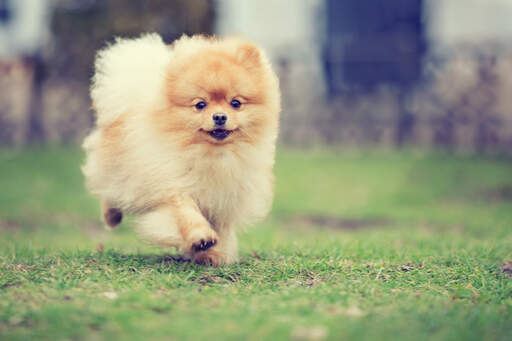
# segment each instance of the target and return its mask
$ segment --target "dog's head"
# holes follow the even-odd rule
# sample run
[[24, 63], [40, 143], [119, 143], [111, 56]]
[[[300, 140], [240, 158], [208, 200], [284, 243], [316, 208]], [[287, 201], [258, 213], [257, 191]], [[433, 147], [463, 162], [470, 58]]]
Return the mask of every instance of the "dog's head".
[[184, 37], [173, 44], [171, 62], [167, 70], [165, 84], [166, 89], [167, 107], [155, 113], [155, 121], [159, 130], [184, 145], [199, 144], [218, 147], [243, 141], [250, 143], [254, 143], [266, 136], [276, 134], [280, 104], [278, 81], [262, 51], [255, 45], [238, 39], [216, 40], [212, 38], [196, 37], [190, 38]]

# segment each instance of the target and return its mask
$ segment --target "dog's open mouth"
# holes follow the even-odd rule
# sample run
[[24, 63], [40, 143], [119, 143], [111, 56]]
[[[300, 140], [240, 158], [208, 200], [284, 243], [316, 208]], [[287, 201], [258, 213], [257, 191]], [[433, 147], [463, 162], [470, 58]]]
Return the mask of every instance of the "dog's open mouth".
[[231, 130], [223, 129], [215, 129], [213, 130], [208, 132], [210, 136], [211, 136], [217, 140], [223, 140], [229, 136], [232, 132]]

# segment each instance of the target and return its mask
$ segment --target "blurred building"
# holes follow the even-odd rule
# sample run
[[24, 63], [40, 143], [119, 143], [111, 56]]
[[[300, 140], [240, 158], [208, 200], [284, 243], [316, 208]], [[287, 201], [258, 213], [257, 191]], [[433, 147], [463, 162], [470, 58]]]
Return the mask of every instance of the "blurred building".
[[[321, 143], [333, 144], [394, 146], [409, 143], [421, 146], [441, 146], [454, 149], [489, 151], [512, 150], [512, 19], [512, 2], [507, 0], [302, 0], [242, 1], [238, 0], [131, 0], [0, 0], [0, 142], [23, 143], [39, 134], [49, 141], [80, 141], [94, 123], [88, 91], [95, 52], [116, 36], [134, 37], [146, 32], [159, 32], [169, 44], [182, 34], [215, 33], [222, 36], [237, 34], [264, 46], [280, 77], [283, 99], [281, 138], [283, 142], [299, 145]], [[43, 55], [43, 72], [34, 72], [34, 57]], [[41, 95], [40, 106], [27, 98], [37, 98], [38, 88]], [[34, 80], [40, 80], [40, 87], [33, 88]]]
[[17, 59], [21, 56], [30, 56], [39, 52], [48, 41], [50, 34], [49, 30], [50, 24], [51, 2], [48, 0], [0, 0], [0, 59], [4, 60], [9, 59]]
[[445, 49], [449, 49], [458, 46], [462, 43], [467, 44], [480, 44], [490, 42], [499, 42], [503, 44], [512, 44], [512, 1], [508, 0], [427, 0], [425, 3], [425, 10], [427, 21], [427, 36], [430, 48], [434, 52], [440, 52]]
[[371, 0], [311, 0], [305, 1], [275, 0], [272, 4], [252, 1], [218, 0], [217, 5], [216, 32], [222, 35], [239, 34], [254, 40], [266, 48], [280, 75], [283, 95], [282, 140], [297, 144], [321, 142], [337, 144], [374, 144], [394, 146], [409, 143], [424, 146], [437, 145], [456, 149], [475, 150], [506, 150], [512, 143], [511, 104], [506, 94], [512, 90], [510, 83], [511, 54], [508, 46], [512, 39], [512, 3], [508, 0], [391, 0], [378, 2]]
[[421, 75], [423, 54], [425, 49], [423, 24], [422, 20], [423, 0], [390, 0], [378, 2], [371, 0], [347, 0], [343, 1], [327, 0], [327, 27], [324, 59], [330, 94], [339, 95], [354, 88], [370, 91], [381, 84], [392, 84], [402, 88], [406, 88], [419, 79]]
[[49, 41], [51, 3], [46, 0], [0, 0], [0, 136], [0, 141], [15, 143], [40, 140], [43, 138], [43, 124], [40, 112], [42, 104], [42, 86], [44, 75], [44, 66], [41, 56], [42, 49]]
[[417, 121], [416, 128], [416, 141], [442, 146], [454, 150], [460, 150], [486, 152], [512, 152], [512, 100], [509, 94], [512, 93], [512, 19], [512, 0], [428, 0], [425, 4], [428, 52], [423, 64], [424, 73], [423, 82], [410, 99], [412, 109]]
[[[338, 129], [326, 129], [326, 135], [330, 141], [334, 141], [345, 138], [354, 139], [356, 144], [360, 138], [369, 142], [378, 140], [387, 144], [402, 144], [410, 139], [415, 117], [405, 108], [405, 101], [409, 92], [420, 79], [422, 72], [422, 63], [425, 47], [423, 16], [423, 0], [390, 0], [378, 2], [370, 0], [349, 0], [343, 1], [327, 0], [327, 24], [324, 62], [330, 98], [336, 97], [339, 104], [343, 107], [348, 105], [357, 117], [346, 117], [356, 123], [349, 122]], [[331, 115], [331, 121], [340, 122], [345, 114], [334, 106]], [[379, 105], [370, 106], [372, 102]]]

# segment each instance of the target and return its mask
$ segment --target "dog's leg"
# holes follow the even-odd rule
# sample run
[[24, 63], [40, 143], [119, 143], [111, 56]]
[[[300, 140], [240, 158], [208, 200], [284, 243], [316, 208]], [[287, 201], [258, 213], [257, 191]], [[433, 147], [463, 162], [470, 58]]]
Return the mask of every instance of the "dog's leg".
[[219, 265], [224, 264], [231, 264], [238, 261], [238, 247], [237, 238], [235, 233], [233, 229], [221, 229], [218, 233], [219, 238], [217, 244], [214, 248], [211, 248], [204, 251], [193, 253], [193, 259], [197, 262], [203, 264]]
[[110, 228], [114, 228], [118, 226], [122, 222], [123, 214], [121, 210], [117, 208], [115, 208], [108, 204], [106, 200], [102, 199], [100, 204], [101, 208], [102, 217], [106, 223], [106, 227]]
[[212, 228], [208, 222], [201, 213], [195, 202], [189, 196], [183, 195], [178, 196], [174, 196], [151, 211], [140, 216], [138, 220], [138, 230], [142, 237], [155, 244], [166, 246], [174, 246], [186, 254], [191, 255], [205, 251], [215, 246], [218, 240], [217, 233]]
[[162, 205], [137, 217], [136, 224], [136, 230], [141, 237], [150, 243], [161, 246], [174, 247], [181, 250], [184, 243], [182, 236], [178, 228], [177, 221], [174, 216], [174, 212], [169, 205]]
[[210, 224], [202, 214], [199, 208], [193, 199], [187, 195], [180, 195], [172, 198], [168, 203], [173, 211], [180, 232], [185, 244], [183, 250], [185, 252], [193, 254], [199, 252], [207, 250], [216, 245], [218, 238], [217, 234]]

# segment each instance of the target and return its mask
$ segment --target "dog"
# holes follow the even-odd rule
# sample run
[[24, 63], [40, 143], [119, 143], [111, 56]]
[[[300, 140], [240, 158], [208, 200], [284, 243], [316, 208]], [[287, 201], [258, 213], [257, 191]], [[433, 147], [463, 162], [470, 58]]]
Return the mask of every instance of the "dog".
[[91, 96], [96, 116], [96, 126], [83, 143], [87, 158], [82, 168], [88, 190], [100, 199], [103, 218], [109, 227], [115, 227], [121, 223], [124, 213], [136, 215], [135, 226], [140, 236], [151, 243], [167, 247], [174, 247], [197, 263], [215, 265], [229, 264], [238, 261], [237, 227], [249, 224], [266, 216], [271, 206], [273, 195], [273, 168], [281, 107], [279, 82], [263, 50], [253, 43], [237, 38], [220, 39], [203, 36], [183, 36], [170, 45], [165, 44], [158, 34], [147, 34], [135, 39], [118, 39], [111, 45], [98, 52], [95, 63], [95, 72], [91, 87]]

